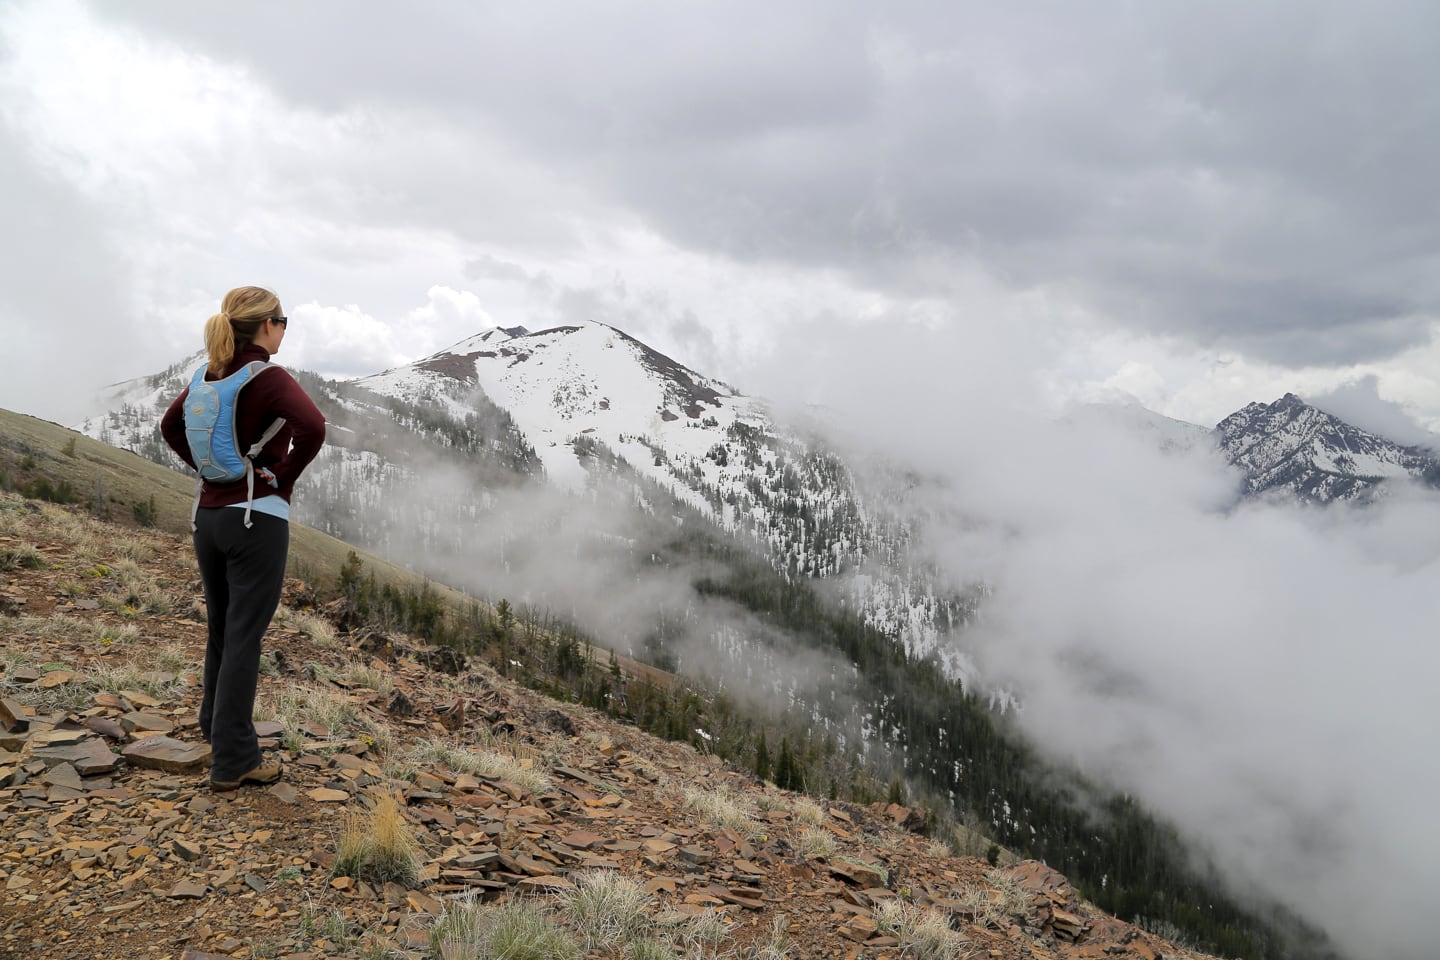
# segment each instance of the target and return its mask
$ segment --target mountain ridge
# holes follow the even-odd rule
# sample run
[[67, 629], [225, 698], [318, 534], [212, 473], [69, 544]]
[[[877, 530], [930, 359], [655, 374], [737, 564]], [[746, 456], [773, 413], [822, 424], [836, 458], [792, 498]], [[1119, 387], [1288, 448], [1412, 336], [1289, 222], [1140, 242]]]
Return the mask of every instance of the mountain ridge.
[[1271, 403], [1251, 403], [1222, 420], [1214, 429], [1221, 449], [1228, 459], [1245, 473], [1245, 493], [1252, 496], [1271, 496], [1282, 492], [1303, 502], [1368, 501], [1385, 494], [1388, 482], [1409, 480], [1434, 485], [1440, 477], [1440, 463], [1432, 452], [1419, 447], [1406, 447], [1353, 425], [1310, 404], [1292, 392]]

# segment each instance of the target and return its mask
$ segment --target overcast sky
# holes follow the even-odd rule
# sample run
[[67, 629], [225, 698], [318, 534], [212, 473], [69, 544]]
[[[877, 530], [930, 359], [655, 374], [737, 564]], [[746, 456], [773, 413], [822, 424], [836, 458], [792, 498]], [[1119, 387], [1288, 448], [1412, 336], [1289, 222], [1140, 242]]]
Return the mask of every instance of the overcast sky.
[[259, 2], [0, 0], [0, 406], [73, 423], [94, 386], [157, 371], [200, 347], [200, 328], [228, 287], [255, 282], [277, 290], [292, 321], [280, 362], [340, 377], [369, 373], [432, 353], [487, 326], [612, 322], [693, 367], [780, 403], [820, 403], [886, 456], [926, 466], [955, 493], [954, 516], [986, 515], [979, 527], [930, 531], [934, 552], [958, 582], [984, 576], [997, 590], [973, 643], [983, 668], [1027, 688], [1026, 724], [1048, 748], [1144, 796], [1231, 871], [1344, 932], [1359, 956], [1434, 954], [1423, 895], [1439, 883], [1440, 834], [1427, 826], [1437, 783], [1433, 682], [1440, 505], [1408, 494], [1366, 514], [1224, 511], [1234, 480], [1214, 463], [1168, 460], [1124, 437], [1054, 436], [1049, 417], [1068, 401], [1132, 397], [1163, 413], [1209, 426], [1246, 403], [1294, 392], [1408, 443], [1440, 428], [1440, 3], [1426, 2], [1093, 2], [483, 3]]
[[1340, 390], [1434, 430], [1440, 423], [1438, 139], [1440, 7], [1428, 2], [1044, 3], [531, 4], [315, 2], [87, 4], [79, 0], [9, 1], [0, 7], [0, 178], [9, 228], [0, 239], [0, 405], [70, 420], [81, 392], [53, 389], [60, 363], [87, 386], [152, 372], [198, 347], [200, 326], [229, 286], [255, 282], [275, 288], [295, 321], [281, 361], [335, 375], [361, 374], [428, 354], [493, 323], [537, 327], [582, 317], [613, 322], [694, 366], [756, 393], [778, 329], [798, 324], [942, 327], [979, 319], [967, 349], [986, 351], [991, 333], [1021, 317], [1050, 364], [1043, 382], [1056, 400], [1127, 395], [1175, 417], [1211, 424], [1248, 401]]

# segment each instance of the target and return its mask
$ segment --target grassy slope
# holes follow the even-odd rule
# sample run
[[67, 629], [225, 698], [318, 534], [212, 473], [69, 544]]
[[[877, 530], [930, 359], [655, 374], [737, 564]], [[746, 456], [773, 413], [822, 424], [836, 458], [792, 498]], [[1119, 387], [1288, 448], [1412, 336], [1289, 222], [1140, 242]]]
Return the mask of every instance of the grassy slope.
[[[22, 482], [42, 475], [55, 484], [68, 482], [82, 502], [90, 502], [92, 512], [100, 512], [122, 522], [132, 519], [135, 504], [145, 504], [154, 496], [156, 528], [188, 538], [190, 512], [194, 490], [193, 478], [150, 462], [137, 455], [100, 442], [52, 422], [0, 408], [0, 469]], [[298, 523], [291, 526], [290, 571], [309, 571], [332, 583], [348, 553], [354, 548], [344, 542]], [[419, 588], [426, 580], [421, 575], [363, 551], [356, 550], [379, 584], [391, 584], [401, 589]], [[431, 582], [431, 587], [446, 600], [463, 601], [468, 598], [446, 586]], [[24, 467], [28, 457], [34, 467]]]

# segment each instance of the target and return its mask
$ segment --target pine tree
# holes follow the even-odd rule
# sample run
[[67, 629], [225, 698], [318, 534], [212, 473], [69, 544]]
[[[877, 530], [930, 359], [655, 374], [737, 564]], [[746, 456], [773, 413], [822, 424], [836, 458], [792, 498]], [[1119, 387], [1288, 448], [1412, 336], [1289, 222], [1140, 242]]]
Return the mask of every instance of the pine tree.
[[355, 551], [351, 549], [340, 569], [339, 578], [339, 583], [341, 591], [345, 596], [353, 601], [359, 588], [361, 571], [363, 563], [361, 559]]
[[754, 770], [757, 777], [762, 780], [769, 780], [771, 773], [771, 759], [763, 730], [757, 734], [755, 755]]
[[803, 771], [792, 751], [788, 738], [783, 736], [779, 758], [775, 766], [774, 783], [783, 789], [799, 791], [804, 790], [804, 780]]

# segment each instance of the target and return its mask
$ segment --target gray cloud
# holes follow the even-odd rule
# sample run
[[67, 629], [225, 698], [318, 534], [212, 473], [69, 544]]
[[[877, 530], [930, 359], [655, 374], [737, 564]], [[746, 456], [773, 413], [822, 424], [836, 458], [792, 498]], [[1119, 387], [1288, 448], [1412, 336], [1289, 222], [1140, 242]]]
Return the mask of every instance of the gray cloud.
[[1171, 334], [1285, 364], [1340, 363], [1386, 356], [1423, 338], [1423, 318], [1437, 313], [1438, 194], [1429, 187], [1436, 155], [1440, 91], [1427, 38], [1440, 34], [1440, 9], [1404, 0], [1366, 6], [1290, 2], [1265, 6], [1156, 4], [1084, 10], [1051, 0], [1003, 8], [979, 4], [725, 6], [712, 11], [541, 6], [504, 14], [450, 2], [419, 6], [400, 23], [352, 4], [256, 5], [229, 19], [177, 2], [95, 8], [252, 66], [296, 100], [330, 109], [357, 104], [390, 104], [502, 135], [560, 183], [631, 210], [681, 244], [744, 259], [840, 267], [866, 283], [908, 295], [948, 291], [938, 272], [911, 269], [917, 256], [988, 271], [1016, 288], [1062, 288], [1133, 328]]
[[145, 369], [145, 345], [133, 339], [121, 318], [131, 312], [134, 292], [120, 266], [122, 258], [114, 224], [85, 205], [66, 186], [46, 175], [17, 137], [0, 124], [0, 183], [5, 184], [6, 228], [0, 235], [0, 260], [5, 281], [0, 283], [0, 325], [6, 330], [4, 354], [28, 359], [26, 363], [4, 364], [5, 375], [0, 377], [0, 407], [45, 415], [68, 424], [89, 410], [88, 385], [111, 383], [152, 370]]
[[1424, 428], [1400, 405], [1380, 397], [1378, 379], [1373, 374], [1342, 385], [1330, 391], [1305, 398], [1308, 402], [1348, 422], [1398, 443], [1440, 449], [1440, 436]]

